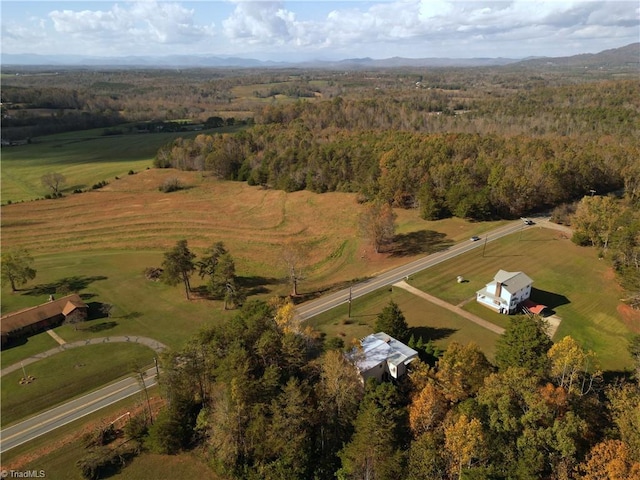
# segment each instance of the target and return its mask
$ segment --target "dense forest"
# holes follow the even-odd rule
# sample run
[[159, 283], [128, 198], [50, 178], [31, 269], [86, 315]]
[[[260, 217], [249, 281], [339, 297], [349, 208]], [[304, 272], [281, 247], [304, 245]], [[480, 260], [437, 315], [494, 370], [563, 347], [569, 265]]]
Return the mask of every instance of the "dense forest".
[[[640, 364], [640, 336], [630, 344], [635, 364], [635, 380], [622, 373], [602, 376], [593, 353], [580, 347], [570, 336], [553, 344], [544, 331], [543, 319], [514, 316], [498, 344], [493, 365], [475, 345], [450, 344], [446, 351], [435, 354], [418, 341], [421, 359], [411, 363], [409, 374], [396, 383], [362, 382], [354, 362], [358, 355], [345, 355], [337, 343], [324, 344], [322, 337], [308, 328], [303, 330], [292, 318], [289, 303], [250, 302], [232, 319], [207, 328], [194, 337], [185, 348], [165, 357], [162, 384], [166, 406], [152, 422], [144, 414], [130, 422], [129, 433], [141, 449], [170, 454], [186, 449], [197, 452], [224, 478], [253, 479], [538, 479], [636, 479], [640, 473], [640, 388], [637, 382]], [[389, 305], [379, 316], [376, 324], [396, 326], [399, 335], [412, 335], [397, 305]]]
[[210, 170], [220, 177], [291, 191], [306, 189], [318, 192], [337, 190], [359, 192], [366, 199], [381, 199], [399, 207], [419, 207], [424, 218], [434, 219], [449, 215], [478, 219], [517, 216], [577, 199], [593, 190], [601, 194], [624, 188], [637, 201], [638, 156], [637, 127], [640, 122], [640, 84], [636, 82], [606, 82], [567, 87], [544, 87], [498, 99], [474, 100], [462, 110], [450, 110], [429, 104], [430, 91], [421, 91], [405, 98], [382, 93], [372, 98], [346, 100], [340, 97], [320, 102], [299, 101], [292, 104], [264, 107], [255, 117], [256, 127], [236, 135], [203, 135], [188, 141], [180, 139], [158, 151], [155, 166], [195, 170]]

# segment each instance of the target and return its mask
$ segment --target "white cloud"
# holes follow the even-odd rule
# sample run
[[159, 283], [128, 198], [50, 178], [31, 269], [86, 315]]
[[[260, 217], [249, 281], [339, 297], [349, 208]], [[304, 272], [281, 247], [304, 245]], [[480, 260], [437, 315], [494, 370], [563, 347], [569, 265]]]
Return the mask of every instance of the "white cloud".
[[197, 25], [194, 21], [194, 11], [185, 8], [177, 3], [150, 1], [129, 2], [123, 6], [115, 4], [108, 10], [83, 10], [79, 11], [67, 10], [55, 10], [49, 13], [55, 31], [89, 43], [97, 48], [107, 49], [110, 42], [116, 42], [110, 46], [114, 49], [127, 47], [129, 51], [151, 50], [156, 44], [175, 45], [189, 44], [214, 35], [214, 25]]
[[[80, 2], [66, 4], [78, 8], [50, 11], [38, 21], [32, 19], [3, 21], [2, 29], [3, 51], [27, 51], [53, 53], [82, 53], [105, 55], [194, 53], [246, 55], [285, 60], [296, 54], [298, 59], [304, 56], [346, 57], [369, 56], [377, 58], [392, 56], [496, 56], [561, 55], [601, 50], [637, 41], [640, 29], [638, 0], [603, 1], [556, 0], [468, 1], [452, 0], [380, 0], [331, 3], [325, 0], [293, 1], [193, 1], [186, 3], [175, 1], [149, 0], [124, 1], [120, 4]], [[14, 9], [22, 2], [11, 2]], [[107, 5], [98, 10], [95, 5]]]

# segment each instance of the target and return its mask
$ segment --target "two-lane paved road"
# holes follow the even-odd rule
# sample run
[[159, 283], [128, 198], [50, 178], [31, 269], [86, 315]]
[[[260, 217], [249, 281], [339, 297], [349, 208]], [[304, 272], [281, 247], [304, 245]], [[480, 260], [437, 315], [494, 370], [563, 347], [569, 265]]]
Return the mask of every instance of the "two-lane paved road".
[[351, 289], [347, 288], [305, 303], [297, 307], [298, 318], [303, 321], [347, 302], [351, 293], [352, 300], [367, 294], [380, 288], [391, 285], [414, 274], [476, 248], [484, 248], [485, 242], [491, 242], [505, 236], [531, 227], [523, 224], [522, 220], [517, 220], [491, 231], [487, 232], [480, 241], [474, 242], [467, 240], [444, 250], [424, 257], [365, 281], [352, 286]]
[[[0, 453], [4, 452], [37, 437], [134, 394], [140, 391], [141, 387], [135, 378], [130, 377], [31, 418], [0, 431]], [[531, 227], [524, 225], [522, 221], [515, 221], [486, 233], [481, 241], [473, 242], [467, 240], [442, 251], [419, 259], [351, 287], [351, 296], [352, 300], [382, 287], [391, 285], [409, 276], [476, 248], [484, 248], [484, 244]], [[331, 309], [348, 301], [350, 292], [348, 288], [298, 306], [297, 313], [300, 319], [305, 320]], [[156, 382], [154, 368], [146, 372], [146, 386], [153, 386]], [[537, 225], [546, 226], [547, 219], [536, 219]]]
[[[0, 454], [62, 426], [135, 394], [143, 390], [138, 380], [132, 376], [109, 385], [105, 387], [35, 416], [2, 430], [0, 434]], [[148, 388], [157, 383], [155, 367], [145, 371], [145, 383]]]

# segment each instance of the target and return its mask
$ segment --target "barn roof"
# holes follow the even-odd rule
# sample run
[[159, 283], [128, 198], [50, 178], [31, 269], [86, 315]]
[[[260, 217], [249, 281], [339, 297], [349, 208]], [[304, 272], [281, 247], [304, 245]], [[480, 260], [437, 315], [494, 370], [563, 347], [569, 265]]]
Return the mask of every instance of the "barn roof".
[[3, 315], [0, 319], [0, 330], [2, 334], [7, 334], [11, 332], [53, 317], [61, 314], [67, 316], [73, 311], [78, 308], [89, 308], [82, 300], [78, 294], [72, 294], [56, 300], [53, 300], [43, 304], [13, 312]]

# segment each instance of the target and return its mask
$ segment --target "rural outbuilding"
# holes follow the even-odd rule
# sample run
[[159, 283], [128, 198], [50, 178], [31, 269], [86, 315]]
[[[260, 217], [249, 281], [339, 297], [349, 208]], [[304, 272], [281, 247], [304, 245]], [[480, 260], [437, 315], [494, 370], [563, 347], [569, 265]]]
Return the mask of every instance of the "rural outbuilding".
[[519, 305], [530, 297], [532, 285], [533, 281], [525, 274], [521, 272], [511, 272], [499, 270], [494, 277], [493, 281], [487, 284], [483, 289], [476, 292], [476, 298], [477, 302], [499, 313], [512, 314], [518, 310]]
[[57, 326], [65, 321], [72, 320], [85, 321], [88, 314], [88, 307], [82, 300], [78, 294], [72, 294], [61, 298], [57, 300], [53, 299], [46, 303], [3, 315], [0, 320], [1, 341], [2, 347], [18, 338], [34, 334], [49, 328]]

